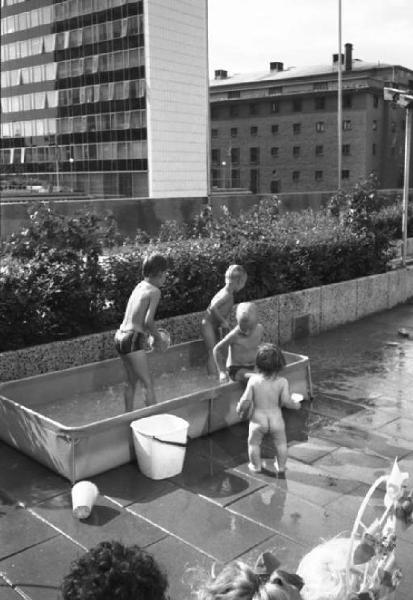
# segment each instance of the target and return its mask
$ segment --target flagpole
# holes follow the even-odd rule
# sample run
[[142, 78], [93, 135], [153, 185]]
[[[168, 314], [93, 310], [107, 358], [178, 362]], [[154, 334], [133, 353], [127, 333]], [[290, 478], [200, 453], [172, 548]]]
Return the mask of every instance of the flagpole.
[[338, 100], [337, 119], [338, 147], [337, 149], [338, 165], [337, 187], [339, 191], [341, 189], [342, 175], [342, 0], [338, 0], [338, 91], [337, 102]]

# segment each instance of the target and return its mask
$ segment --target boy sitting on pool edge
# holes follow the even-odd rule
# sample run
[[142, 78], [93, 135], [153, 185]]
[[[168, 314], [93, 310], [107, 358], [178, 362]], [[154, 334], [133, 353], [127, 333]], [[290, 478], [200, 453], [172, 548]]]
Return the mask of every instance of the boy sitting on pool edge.
[[257, 322], [257, 313], [255, 305], [249, 302], [238, 304], [236, 312], [236, 317], [237, 325], [214, 347], [213, 352], [214, 359], [218, 369], [220, 382], [224, 383], [230, 380], [242, 382], [246, 380], [248, 373], [254, 372], [255, 368], [255, 361], [258, 348], [262, 341], [264, 330], [263, 326]]

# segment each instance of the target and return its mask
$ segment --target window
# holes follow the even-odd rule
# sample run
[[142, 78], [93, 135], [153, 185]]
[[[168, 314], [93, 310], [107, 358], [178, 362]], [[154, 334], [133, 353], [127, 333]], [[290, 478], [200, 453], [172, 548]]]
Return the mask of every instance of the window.
[[259, 162], [259, 148], [257, 147], [251, 147], [250, 150], [250, 162], [255, 164]]
[[217, 107], [213, 107], [212, 109], [211, 107], [211, 119], [215, 120], [218, 119], [219, 115], [219, 109]]
[[211, 137], [213, 138], [217, 138], [218, 136], [218, 129], [214, 128], [211, 131]]
[[212, 169], [211, 172], [212, 187], [219, 187], [219, 169]]
[[300, 178], [300, 171], [293, 171], [292, 174], [292, 179], [294, 182], [298, 182]]
[[279, 125], [277, 124], [273, 124], [271, 127], [271, 133], [274, 135], [278, 134], [279, 130]]
[[294, 123], [293, 126], [293, 134], [296, 135], [301, 133], [301, 124], [299, 123]]
[[352, 125], [351, 120], [343, 120], [343, 130], [350, 130], [352, 129]]
[[220, 162], [220, 149], [216, 149], [216, 148], [211, 150], [211, 160], [213, 164], [219, 164]]
[[300, 146], [293, 146], [293, 157], [297, 158], [300, 154]]
[[271, 156], [275, 158], [278, 157], [279, 153], [279, 147], [271, 147]]
[[342, 179], [348, 179], [350, 176], [350, 171], [346, 169], [347, 170], [342, 170]]
[[229, 91], [227, 95], [228, 99], [240, 98], [240, 91]]
[[230, 117], [235, 117], [239, 116], [239, 106], [237, 105], [230, 105]]
[[324, 152], [323, 147], [323, 145], [316, 145], [315, 148], [315, 155], [318, 156], [322, 156]]
[[342, 147], [342, 154], [345, 156], [349, 156], [350, 154], [350, 144], [343, 144]]
[[231, 187], [234, 188], [240, 187], [240, 173], [239, 169], [232, 169], [231, 172]]
[[252, 193], [257, 193], [259, 190], [259, 178], [260, 180], [259, 174], [259, 170], [257, 169], [251, 169], [250, 172], [250, 189]]
[[374, 142], [372, 145], [372, 154], [375, 155], [376, 155], [376, 145]]
[[352, 106], [352, 96], [348, 94], [345, 94], [343, 97], [343, 107], [346, 108], [351, 108]]
[[323, 178], [323, 171], [319, 170], [316, 170], [315, 173], [315, 181], [321, 181]]
[[320, 122], [316, 122], [315, 126], [316, 132], [324, 132], [325, 130], [325, 125], [323, 121], [318, 121]]
[[379, 97], [376, 95], [374, 95], [373, 98], [373, 106], [374, 108], [378, 108], [379, 104]]
[[234, 127], [230, 129], [230, 133], [231, 137], [237, 137], [238, 133], [238, 128]]
[[391, 132], [396, 132], [396, 123], [397, 122], [393, 121], [391, 123]]
[[254, 103], [250, 104], [249, 105], [249, 114], [252, 115], [257, 115], [259, 111], [258, 108], [258, 104]]
[[254, 126], [250, 127], [250, 135], [252, 136], [256, 136], [258, 133], [258, 128], [257, 126]]
[[276, 194], [280, 192], [280, 184], [279, 180], [272, 180], [270, 183], [270, 192], [274, 194]]
[[377, 130], [377, 120], [373, 120], [372, 123], [372, 130], [375, 131]]
[[315, 99], [315, 109], [318, 110], [324, 110], [325, 108], [325, 97], [318, 97], [316, 98]]
[[278, 102], [271, 102], [270, 108], [270, 112], [272, 113], [276, 113], [280, 112], [280, 106]]
[[391, 146], [390, 151], [391, 156], [394, 157], [396, 153], [396, 149], [395, 146]]
[[292, 108], [293, 112], [301, 112], [302, 110], [302, 100], [300, 99], [294, 99], [292, 103]]
[[268, 90], [269, 95], [273, 95], [280, 94], [283, 92], [283, 87], [281, 86], [273, 86], [275, 87], [270, 87]]
[[238, 148], [231, 148], [231, 156], [230, 154], [231, 160], [231, 164], [239, 164], [240, 160], [240, 149]]

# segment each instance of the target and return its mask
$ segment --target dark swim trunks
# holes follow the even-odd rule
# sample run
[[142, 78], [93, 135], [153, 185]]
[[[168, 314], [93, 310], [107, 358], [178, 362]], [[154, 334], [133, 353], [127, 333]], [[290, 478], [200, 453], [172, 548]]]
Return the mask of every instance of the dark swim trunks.
[[141, 332], [133, 330], [121, 331], [123, 330], [117, 330], [114, 338], [116, 350], [122, 355], [128, 354], [132, 352], [145, 349], [145, 345], [146, 339], [145, 335]]
[[244, 369], [248, 371], [249, 372], [254, 372], [255, 368], [255, 365], [232, 365], [228, 367], [228, 373], [230, 378], [234, 381], [236, 381], [236, 376], [239, 370]]

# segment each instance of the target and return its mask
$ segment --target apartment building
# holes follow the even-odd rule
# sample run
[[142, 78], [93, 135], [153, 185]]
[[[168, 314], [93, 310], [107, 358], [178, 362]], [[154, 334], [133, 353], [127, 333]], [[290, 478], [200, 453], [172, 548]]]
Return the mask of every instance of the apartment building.
[[[338, 175], [338, 131], [337, 116], [338, 54], [334, 54], [330, 64], [311, 67], [284, 67], [283, 62], [270, 62], [268, 70], [260, 73], [230, 75], [223, 69], [215, 70], [215, 78], [210, 84], [211, 139], [211, 188], [247, 188], [254, 192], [264, 193], [326, 191], [337, 189]], [[397, 65], [370, 63], [353, 58], [352, 44], [345, 44], [345, 53], [341, 56], [343, 89], [342, 102], [342, 186], [349, 186], [375, 171], [383, 188], [395, 188], [402, 186], [405, 131], [405, 111], [383, 100], [383, 86], [413, 90], [413, 71]]]
[[20, 179], [28, 183], [100, 196], [161, 197], [202, 197], [207, 195], [208, 111], [207, 29], [206, 0], [1, 0], [1, 75], [2, 97], [0, 161], [2, 173], [17, 173]]

